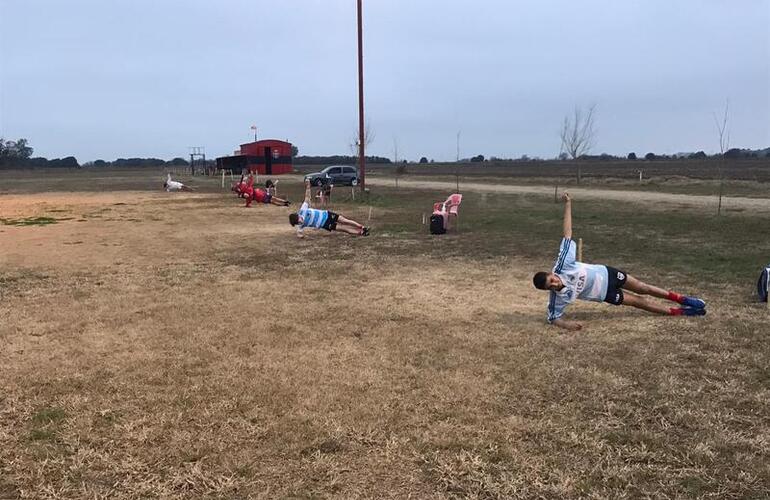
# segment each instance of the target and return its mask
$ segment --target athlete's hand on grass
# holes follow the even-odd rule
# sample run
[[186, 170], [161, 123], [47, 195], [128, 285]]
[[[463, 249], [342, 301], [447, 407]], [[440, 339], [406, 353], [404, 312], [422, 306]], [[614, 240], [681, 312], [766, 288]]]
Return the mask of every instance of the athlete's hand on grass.
[[568, 192], [564, 192], [562, 195], [562, 200], [566, 203], [571, 202], [571, 198]]
[[582, 324], [576, 322], [565, 320], [561, 318], [554, 320], [552, 324], [560, 328], [570, 331], [580, 331], [582, 328]]

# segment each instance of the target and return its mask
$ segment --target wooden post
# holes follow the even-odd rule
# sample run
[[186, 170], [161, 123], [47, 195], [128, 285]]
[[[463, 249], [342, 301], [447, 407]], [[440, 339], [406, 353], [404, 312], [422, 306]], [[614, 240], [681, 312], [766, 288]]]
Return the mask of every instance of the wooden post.
[[770, 272], [769, 270], [767, 277], [767, 286], [768, 294], [767, 307], [769, 311], [770, 309]]
[[422, 215], [422, 225], [425, 225], [426, 223], [426, 216], [424, 212]]
[[582, 262], [583, 256], [583, 242], [582, 238], [578, 238], [577, 256], [577, 260]]
[[369, 221], [371, 220], [372, 212], [372, 208], [370, 205], [369, 209], [368, 218], [367, 220]]
[[554, 194], [554, 203], [558, 203], [558, 185], [555, 185]]
[[225, 172], [223, 168], [222, 173], [221, 187], [224, 188], [225, 182]]

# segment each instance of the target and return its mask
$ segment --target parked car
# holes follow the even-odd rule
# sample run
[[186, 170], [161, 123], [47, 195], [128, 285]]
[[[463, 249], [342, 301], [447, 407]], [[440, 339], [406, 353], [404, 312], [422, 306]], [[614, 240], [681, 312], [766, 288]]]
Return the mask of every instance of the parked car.
[[319, 172], [307, 174], [304, 180], [310, 180], [312, 186], [320, 186], [325, 184], [342, 185], [347, 185], [356, 186], [358, 183], [358, 175], [356, 167], [348, 166], [334, 165], [325, 168]]

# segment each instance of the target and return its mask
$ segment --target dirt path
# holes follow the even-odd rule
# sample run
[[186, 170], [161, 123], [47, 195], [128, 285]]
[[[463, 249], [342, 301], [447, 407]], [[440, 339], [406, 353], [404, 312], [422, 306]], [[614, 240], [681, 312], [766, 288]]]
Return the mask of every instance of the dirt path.
[[[717, 211], [717, 198], [713, 196], [678, 194], [623, 190], [616, 190], [570, 187], [569, 192], [579, 199], [585, 198], [638, 203], [647, 205], [652, 204], [660, 204], [662, 209], [679, 208], [696, 208]], [[508, 185], [467, 182], [463, 181], [460, 188], [465, 191], [513, 194], [528, 194], [553, 195], [553, 187], [547, 186], [517, 185]], [[770, 199], [738, 197], [724, 197], [723, 202], [723, 210], [733, 212], [750, 211], [754, 213], [770, 214]], [[417, 189], [443, 189], [452, 192], [456, 186], [454, 182], [426, 180], [416, 180], [400, 179], [399, 186]], [[371, 177], [367, 179], [368, 184], [379, 186], [393, 186], [393, 179]]]

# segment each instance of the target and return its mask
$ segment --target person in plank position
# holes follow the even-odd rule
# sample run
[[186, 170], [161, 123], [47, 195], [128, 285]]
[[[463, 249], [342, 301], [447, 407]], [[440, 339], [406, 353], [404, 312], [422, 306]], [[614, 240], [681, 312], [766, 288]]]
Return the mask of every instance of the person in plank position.
[[241, 192], [246, 199], [246, 203], [245, 207], [250, 207], [253, 200], [259, 203], [271, 204], [279, 206], [290, 206], [290, 201], [276, 197], [267, 191], [258, 187], [256, 188], [253, 186], [254, 182], [254, 177], [250, 175], [244, 187], [241, 188]]
[[309, 227], [321, 229], [325, 229], [328, 231], [339, 231], [354, 235], [369, 236], [369, 228], [332, 211], [314, 209], [310, 208], [311, 198], [311, 189], [310, 180], [305, 181], [305, 199], [298, 212], [289, 215], [289, 221], [291, 225], [297, 227], [297, 236], [301, 238], [304, 237], [304, 228]]
[[167, 175], [167, 179], [164, 183], [164, 188], [167, 192], [176, 191], [183, 191], [190, 192], [194, 191], [192, 188], [180, 182], [172, 180], [170, 172]]
[[[572, 238], [571, 198], [567, 192], [562, 197], [565, 203], [563, 229], [564, 233], [559, 253], [552, 272], [539, 272], [534, 275], [533, 282], [536, 288], [550, 291], [548, 310], [548, 322], [559, 327], [569, 330], [580, 330], [583, 325], [562, 319], [564, 309], [577, 299], [600, 302], [604, 301], [610, 304], [631, 306], [655, 313], [674, 316], [701, 316], [706, 314], [706, 303], [699, 298], [686, 296], [647, 284], [624, 272], [609, 266], [588, 264], [576, 261], [576, 246]], [[678, 307], [669, 307], [648, 299], [644, 295], [666, 299], [681, 305]]]
[[237, 182], [232, 183], [231, 187], [231, 191], [235, 193], [239, 197], [245, 197], [243, 191], [246, 185], [245, 175], [241, 174], [241, 179]]

